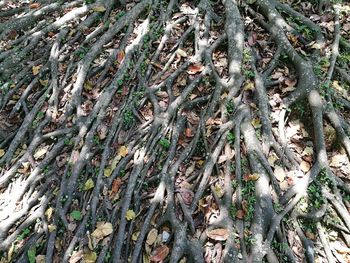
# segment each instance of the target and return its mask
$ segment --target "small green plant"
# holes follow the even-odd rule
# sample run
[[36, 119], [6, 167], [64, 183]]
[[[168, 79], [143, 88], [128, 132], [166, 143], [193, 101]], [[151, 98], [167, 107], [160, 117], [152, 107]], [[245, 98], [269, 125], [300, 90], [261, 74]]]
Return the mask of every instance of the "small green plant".
[[243, 69], [243, 73], [246, 78], [251, 79], [249, 78], [254, 78], [255, 77], [255, 73], [251, 70], [245, 69]]
[[309, 206], [313, 207], [316, 209], [318, 209], [324, 204], [325, 200], [323, 196], [322, 197], [321, 189], [320, 185], [314, 182], [312, 182], [309, 186], [307, 191], [309, 199]]
[[291, 112], [296, 114], [297, 116], [298, 117], [303, 118], [301, 117], [305, 117], [304, 116], [307, 111], [306, 110], [306, 105], [305, 101], [298, 101], [294, 103], [293, 103], [290, 108], [289, 111], [291, 111]]
[[226, 105], [226, 109], [228, 114], [232, 114], [234, 111], [234, 104], [232, 100], [228, 100], [230, 101], [227, 101]]
[[135, 120], [134, 114], [133, 113], [131, 109], [129, 109], [125, 111], [123, 115], [123, 123], [126, 128], [130, 128], [134, 122]]
[[116, 21], [117, 20], [125, 15], [125, 12], [123, 11], [121, 11], [117, 13], [115, 17]]
[[248, 181], [244, 183], [242, 189], [242, 198], [247, 201], [246, 208], [246, 214], [245, 219], [250, 220], [252, 220], [254, 213], [254, 206], [256, 201], [255, 190], [255, 185], [254, 181]]
[[227, 140], [229, 144], [234, 145], [235, 141], [235, 134], [234, 133], [230, 131], [227, 135]]
[[243, 63], [249, 63], [251, 61], [252, 57], [251, 53], [249, 49], [244, 49], [243, 54]]
[[22, 232], [17, 238], [16, 240], [18, 241], [22, 241], [23, 240], [30, 234], [30, 230], [29, 228], [25, 228]]
[[88, 50], [86, 48], [82, 47], [81, 47], [76, 51], [76, 55], [81, 59], [84, 59], [86, 54], [87, 54]]
[[159, 144], [165, 149], [169, 149], [170, 147], [170, 141], [168, 139], [164, 138], [162, 138], [161, 140], [160, 138]]

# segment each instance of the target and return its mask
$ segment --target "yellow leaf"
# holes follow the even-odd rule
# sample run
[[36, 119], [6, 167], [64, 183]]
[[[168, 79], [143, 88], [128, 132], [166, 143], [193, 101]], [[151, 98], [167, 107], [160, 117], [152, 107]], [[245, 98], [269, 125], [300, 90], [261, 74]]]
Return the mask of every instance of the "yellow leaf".
[[113, 227], [111, 223], [107, 222], [106, 223], [102, 222], [98, 222], [97, 225], [96, 229], [94, 231], [91, 235], [93, 237], [98, 238], [96, 239], [101, 239], [109, 235], [113, 232]]
[[128, 154], [128, 150], [126, 146], [121, 146], [119, 149], [118, 154], [119, 156], [124, 157]]
[[88, 91], [92, 90], [93, 88], [93, 84], [89, 81], [87, 81], [84, 85], [84, 89]]
[[135, 220], [136, 215], [134, 211], [132, 210], [128, 210], [126, 213], [125, 218], [129, 221], [133, 220], [134, 218]]
[[257, 181], [260, 177], [260, 175], [256, 173], [252, 173], [254, 174], [249, 174], [247, 177], [247, 181]]
[[255, 88], [255, 84], [253, 82], [249, 82], [244, 85], [244, 89], [245, 91], [252, 90], [252, 92]]
[[48, 224], [48, 229], [50, 233], [56, 230], [57, 229], [56, 225], [50, 224], [49, 226]]
[[98, 12], [102, 12], [106, 11], [106, 8], [103, 6], [95, 6], [93, 9], [93, 11]]
[[4, 149], [0, 149], [0, 157], [4, 156], [5, 152], [5, 150]]
[[108, 177], [112, 175], [112, 169], [110, 168], [105, 168], [104, 171], [104, 176]]
[[83, 258], [85, 263], [92, 263], [96, 262], [97, 258], [97, 256], [96, 252], [90, 251], [88, 252], [83, 254]]
[[39, 79], [39, 83], [40, 82], [42, 86], [47, 86], [49, 81], [47, 80], [43, 80]]
[[41, 65], [37, 65], [39, 66], [33, 66], [32, 69], [33, 75], [38, 75], [41, 68]]
[[138, 232], [134, 232], [132, 235], [131, 239], [134, 241], [136, 241], [140, 233], [140, 231], [136, 231]]
[[260, 119], [256, 118], [252, 120], [251, 123], [252, 124], [254, 128], [260, 128], [261, 126], [261, 124]]
[[46, 217], [47, 215], [47, 219], [49, 222], [52, 217], [53, 212], [53, 208], [51, 207], [49, 207], [45, 212]]
[[84, 189], [86, 191], [90, 190], [90, 189], [94, 188], [94, 182], [91, 178], [89, 179], [85, 182]]
[[8, 262], [11, 262], [13, 254], [15, 250], [15, 244], [14, 241], [9, 249], [8, 253], [6, 254], [8, 254], [7, 257]]

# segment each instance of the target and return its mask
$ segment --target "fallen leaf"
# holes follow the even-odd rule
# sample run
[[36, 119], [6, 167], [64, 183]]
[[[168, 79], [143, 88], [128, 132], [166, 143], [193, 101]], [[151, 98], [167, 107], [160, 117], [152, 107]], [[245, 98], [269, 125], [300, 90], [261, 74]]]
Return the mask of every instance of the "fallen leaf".
[[32, 69], [33, 75], [38, 75], [41, 68], [41, 65], [37, 66], [33, 66]]
[[46, 154], [48, 150], [48, 146], [44, 147], [43, 147], [37, 150], [33, 156], [35, 160], [36, 159], [37, 160], [41, 158]]
[[286, 78], [284, 82], [288, 87], [294, 87], [297, 82], [297, 80], [293, 80], [288, 78]]
[[119, 51], [117, 54], [117, 60], [119, 63], [123, 63], [121, 62], [123, 61], [125, 56], [125, 52], [123, 51]]
[[183, 50], [179, 48], [176, 52], [176, 53], [182, 57], [187, 57], [187, 53]]
[[158, 247], [153, 251], [152, 251], [150, 259], [152, 261], [158, 262], [162, 261], [166, 258], [169, 253], [169, 248], [165, 245], [163, 245]]
[[45, 87], [46, 86], [48, 85], [49, 80], [45, 80], [39, 79], [40, 84]]
[[112, 195], [116, 194], [119, 190], [121, 186], [122, 182], [122, 181], [119, 177], [115, 179], [114, 179], [112, 183], [111, 195]]
[[135, 220], [136, 215], [134, 211], [132, 210], [128, 210], [126, 213], [125, 218], [129, 221], [133, 220], [134, 218]]
[[99, 125], [97, 132], [100, 140], [102, 140], [106, 138], [108, 131], [108, 127], [104, 124], [100, 124], [102, 125]]
[[242, 210], [237, 210], [236, 215], [237, 218], [239, 219], [243, 219], [245, 216], [245, 212]]
[[[46, 261], [46, 256], [44, 255], [37, 255], [35, 259], [36, 261], [34, 262], [39, 263], [45, 263]], [[71, 263], [70, 261], [69, 263]]]
[[245, 175], [243, 179], [246, 181], [257, 181], [260, 177], [260, 175], [256, 173], [251, 174]]
[[306, 162], [307, 161], [302, 161], [300, 164], [300, 168], [303, 172], [307, 172], [309, 171], [311, 167], [310, 163]]
[[96, 262], [97, 258], [97, 256], [96, 252], [90, 251], [88, 252], [83, 254], [84, 263], [92, 263]]
[[119, 149], [118, 154], [119, 156], [124, 157], [128, 154], [128, 148], [125, 146], [121, 146]]
[[255, 84], [252, 82], [250, 81], [244, 85], [244, 90], [246, 91], [251, 90], [252, 92], [255, 88]]
[[29, 8], [32, 9], [36, 9], [40, 7], [40, 3], [33, 3], [29, 5]]
[[87, 191], [93, 188], [94, 188], [94, 181], [90, 178], [85, 182], [84, 187], [84, 191]]
[[340, 167], [344, 164], [346, 164], [346, 158], [347, 158], [345, 154], [337, 154], [332, 157], [330, 162], [330, 166], [335, 167]]
[[50, 233], [56, 230], [57, 229], [56, 225], [50, 224], [49, 226], [48, 224], [48, 229]]
[[136, 241], [137, 240], [140, 233], [140, 231], [136, 231], [138, 232], [134, 232], [132, 235], [131, 240]]
[[251, 125], [252, 124], [254, 128], [260, 128], [262, 126], [261, 123], [260, 119], [259, 118], [255, 118], [251, 121]]
[[228, 236], [228, 232], [227, 229], [222, 228], [218, 228], [213, 230], [207, 231], [207, 236], [212, 239], [218, 241], [223, 241], [227, 240]]
[[203, 65], [199, 64], [195, 64], [190, 66], [189, 67], [187, 71], [187, 72], [189, 75], [193, 75], [203, 71], [205, 67]]
[[96, 228], [91, 235], [93, 237], [98, 238], [96, 239], [101, 239], [109, 235], [113, 232], [113, 227], [111, 223], [107, 222], [98, 222]]
[[73, 251], [73, 253], [69, 260], [69, 263], [76, 263], [80, 261], [83, 257], [83, 251], [81, 250], [77, 251]]
[[45, 212], [45, 216], [46, 216], [48, 221], [50, 221], [52, 217], [54, 209], [51, 207], [49, 207]]
[[186, 205], [188, 205], [192, 204], [193, 199], [194, 195], [194, 194], [191, 190], [183, 188], [181, 188], [180, 190], [179, 188], [179, 193], [180, 193], [183, 200]]
[[94, 12], [105, 12], [106, 10], [107, 9], [103, 6], [95, 6], [93, 9]]
[[5, 150], [4, 149], [0, 149], [0, 157], [4, 156], [5, 154]]
[[158, 230], [154, 228], [152, 229], [151, 229], [147, 236], [146, 243], [151, 246], [152, 245], [153, 245], [157, 238], [158, 234]]
[[112, 175], [113, 172], [111, 168], [105, 168], [104, 171], [104, 176], [108, 177]]
[[276, 165], [275, 167], [274, 174], [276, 179], [280, 182], [281, 182], [285, 179], [286, 175], [283, 168], [279, 166]]
[[193, 137], [192, 130], [190, 128], [186, 128], [185, 132], [185, 136], [189, 138], [189, 137]]

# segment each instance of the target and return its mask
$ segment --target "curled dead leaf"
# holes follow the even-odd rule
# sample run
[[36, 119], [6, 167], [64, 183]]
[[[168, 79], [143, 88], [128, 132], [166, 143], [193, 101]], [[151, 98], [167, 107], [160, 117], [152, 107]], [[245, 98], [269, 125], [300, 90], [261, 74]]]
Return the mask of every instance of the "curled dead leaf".
[[218, 228], [213, 230], [207, 231], [207, 236], [212, 239], [218, 241], [223, 241], [227, 240], [228, 236], [228, 232], [227, 229], [222, 228]]
[[169, 253], [170, 250], [169, 249], [166, 245], [163, 245], [158, 247], [153, 251], [152, 251], [150, 259], [151, 261], [158, 262], [162, 261], [166, 258]]
[[199, 64], [195, 64], [190, 66], [189, 67], [187, 71], [187, 72], [189, 75], [193, 75], [203, 71], [205, 67], [203, 65]]

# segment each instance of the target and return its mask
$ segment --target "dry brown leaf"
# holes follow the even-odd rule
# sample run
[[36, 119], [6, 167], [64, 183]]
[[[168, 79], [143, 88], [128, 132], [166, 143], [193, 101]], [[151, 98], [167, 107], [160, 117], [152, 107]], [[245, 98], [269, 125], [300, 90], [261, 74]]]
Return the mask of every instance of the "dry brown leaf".
[[330, 166], [335, 167], [340, 167], [347, 162], [346, 161], [347, 158], [345, 154], [337, 154], [332, 157], [330, 162]]
[[297, 82], [296, 78], [295, 80], [287, 78], [288, 79], [285, 79], [284, 83], [289, 87], [294, 87]]
[[147, 236], [146, 243], [151, 246], [153, 245], [157, 238], [158, 234], [158, 230], [154, 228], [150, 230]]
[[74, 251], [72, 255], [69, 260], [69, 263], [76, 263], [80, 261], [83, 257], [83, 251], [81, 250], [77, 251]]
[[111, 223], [107, 222], [98, 222], [96, 228], [92, 234], [90, 235], [98, 239], [101, 239], [109, 235], [113, 232], [113, 227]]
[[212, 239], [218, 241], [223, 241], [227, 240], [228, 236], [228, 232], [227, 229], [222, 228], [218, 228], [213, 230], [207, 231], [207, 236]]
[[189, 66], [187, 73], [190, 75], [193, 75], [198, 73], [204, 70], [205, 67], [203, 65], [199, 64], [196, 64]]
[[252, 174], [244, 175], [244, 176], [243, 180], [246, 181], [257, 181], [260, 177], [260, 175], [256, 173], [254, 173]]
[[123, 63], [121, 62], [123, 61], [125, 56], [125, 52], [123, 51], [119, 51], [117, 54], [117, 60], [119, 63]]
[[186, 128], [185, 131], [185, 136], [189, 138], [192, 137], [193, 137], [192, 130], [190, 128]]
[[243, 219], [245, 216], [245, 212], [242, 210], [237, 210], [236, 215], [237, 218], [239, 219]]
[[181, 195], [181, 196], [183, 200], [186, 205], [190, 205], [191, 204], [193, 200], [194, 194], [191, 190], [185, 188], [181, 188], [178, 190]]
[[33, 3], [29, 5], [30, 9], [36, 9], [40, 7], [40, 3]]
[[275, 168], [274, 173], [276, 179], [280, 182], [281, 182], [285, 179], [286, 175], [286, 173], [285, 173], [283, 168], [281, 166], [277, 166], [276, 164]]
[[169, 248], [165, 245], [163, 245], [158, 247], [153, 251], [152, 251], [150, 259], [151, 261], [158, 262], [162, 261], [166, 258], [169, 253]]
[[302, 161], [300, 164], [300, 168], [303, 172], [307, 172], [309, 171], [311, 167], [310, 163], [306, 162], [307, 161]]
[[121, 186], [122, 182], [122, 181], [119, 176], [118, 178], [114, 179], [112, 183], [111, 195], [112, 195], [116, 194], [119, 190]]

